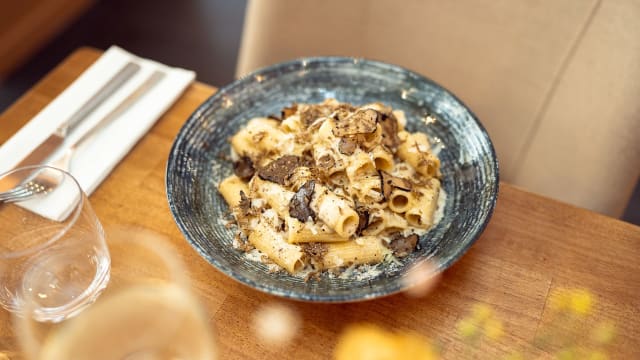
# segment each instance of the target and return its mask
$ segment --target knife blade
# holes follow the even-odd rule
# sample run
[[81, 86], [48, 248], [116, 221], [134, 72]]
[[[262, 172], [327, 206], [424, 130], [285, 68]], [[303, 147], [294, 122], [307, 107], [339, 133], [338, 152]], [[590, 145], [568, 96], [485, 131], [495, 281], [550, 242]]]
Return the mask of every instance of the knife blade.
[[90, 140], [99, 132], [113, 121], [117, 119], [139, 100], [142, 97], [152, 89], [165, 77], [165, 72], [156, 70], [149, 75], [142, 84], [141, 84], [125, 98], [119, 102], [117, 106], [98, 121], [79, 138], [69, 144], [65, 144], [66, 151], [58, 158], [48, 163], [69, 172], [71, 159], [74, 154], [76, 149], [84, 143]]
[[72, 132], [82, 121], [115, 92], [119, 89], [135, 74], [140, 70], [140, 65], [132, 62], [128, 62], [104, 85], [75, 112], [52, 134], [33, 150], [12, 169], [30, 165], [36, 165], [40, 164], [45, 160], [57, 149], [61, 146], [68, 134]]

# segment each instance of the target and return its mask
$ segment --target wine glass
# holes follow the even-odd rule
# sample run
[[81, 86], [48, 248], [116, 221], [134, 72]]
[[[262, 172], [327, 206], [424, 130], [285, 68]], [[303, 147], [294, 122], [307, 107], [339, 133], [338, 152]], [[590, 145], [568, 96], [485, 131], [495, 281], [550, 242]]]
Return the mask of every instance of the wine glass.
[[80, 185], [72, 175], [62, 170], [47, 166], [29, 166], [0, 174], [0, 193], [10, 191], [21, 195], [14, 198], [12, 202], [0, 202], [0, 290], [0, 306], [11, 312], [20, 312], [25, 302], [25, 297], [29, 297], [33, 308], [33, 316], [40, 321], [61, 321], [77, 313], [94, 301], [109, 281], [110, 258], [103, 229]]
[[29, 316], [30, 307], [26, 306], [27, 312], [15, 318], [16, 331], [25, 354], [32, 360], [47, 359], [176, 359], [207, 360], [216, 358], [212, 332], [205, 313], [197, 299], [190, 290], [188, 276], [175, 251], [164, 237], [148, 230], [128, 227], [115, 229], [109, 229], [109, 244], [112, 256], [111, 281], [98, 300], [76, 316], [59, 323], [43, 323]]

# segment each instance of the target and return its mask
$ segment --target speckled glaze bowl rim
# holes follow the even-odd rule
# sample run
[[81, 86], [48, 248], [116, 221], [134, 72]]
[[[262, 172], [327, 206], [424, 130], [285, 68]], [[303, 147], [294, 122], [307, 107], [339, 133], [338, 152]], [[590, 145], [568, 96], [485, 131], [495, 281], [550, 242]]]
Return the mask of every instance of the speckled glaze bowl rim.
[[493, 175], [493, 186], [490, 190], [491, 201], [488, 211], [481, 215], [482, 223], [473, 234], [467, 244], [463, 247], [453, 256], [443, 262], [439, 262], [436, 271], [444, 271], [461, 258], [478, 239], [484, 231], [493, 215], [499, 194], [499, 170], [498, 159], [492, 142], [486, 129], [469, 107], [453, 93], [443, 86], [425, 76], [398, 65], [376, 60], [356, 57], [325, 56], [327, 57], [306, 57], [278, 63], [255, 70], [222, 87], [196, 108], [181, 127], [176, 136], [168, 157], [165, 175], [165, 188], [171, 214], [180, 231], [191, 246], [205, 260], [219, 271], [234, 280], [253, 289], [272, 295], [294, 300], [321, 303], [341, 303], [365, 301], [397, 294], [413, 286], [408, 283], [403, 283], [397, 279], [395, 288], [383, 293], [376, 293], [339, 296], [332, 295], [326, 296], [308, 293], [302, 293], [284, 290], [280, 287], [266, 285], [244, 277], [242, 273], [224, 266], [214, 257], [203, 251], [192, 238], [184, 222], [180, 219], [176, 205], [173, 199], [173, 185], [169, 176], [176, 171], [174, 159], [179, 155], [179, 148], [186, 139], [180, 136], [189, 126], [192, 122], [198, 121], [211, 107], [216, 102], [238, 87], [256, 80], [258, 76], [271, 73], [280, 69], [288, 69], [288, 72], [304, 69], [307, 65], [317, 63], [351, 64], [366, 63], [376, 68], [385, 68], [408, 75], [415, 80], [427, 83], [431, 86], [447, 94], [467, 112], [486, 140], [489, 147], [489, 154], [493, 162], [492, 172], [489, 176]]

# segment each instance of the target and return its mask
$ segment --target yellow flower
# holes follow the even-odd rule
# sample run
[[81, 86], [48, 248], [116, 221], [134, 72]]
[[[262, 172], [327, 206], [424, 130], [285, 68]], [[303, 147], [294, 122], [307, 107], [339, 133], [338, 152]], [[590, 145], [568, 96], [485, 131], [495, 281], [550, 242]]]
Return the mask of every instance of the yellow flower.
[[568, 360], [579, 359], [578, 355], [574, 349], [570, 348], [560, 350], [558, 353], [555, 354], [555, 359], [560, 360]]
[[439, 358], [437, 353], [428, 341], [417, 335], [408, 333], [402, 334], [397, 334], [390, 332], [371, 324], [361, 324], [348, 326], [339, 339], [334, 352], [334, 360], [396, 360], [431, 360]]
[[364, 325], [350, 325], [342, 334], [336, 346], [334, 356], [336, 360], [359, 359], [380, 359], [380, 360], [393, 358], [394, 341], [391, 337], [386, 336], [385, 332], [376, 326], [363, 324]]
[[593, 302], [592, 294], [589, 291], [581, 289], [577, 289], [572, 291], [570, 296], [571, 298], [571, 309], [575, 314], [582, 315], [588, 314], [591, 310]]
[[605, 345], [611, 342], [615, 335], [615, 325], [611, 322], [601, 322], [592, 330], [591, 339], [597, 344], [601, 345]]
[[415, 334], [396, 334], [396, 355], [393, 359], [404, 359], [408, 360], [419, 359], [426, 360], [437, 359], [438, 356], [434, 348], [424, 339], [422, 337]]
[[484, 325], [484, 333], [488, 338], [492, 340], [496, 340], [500, 338], [503, 334], [503, 328], [502, 324], [499, 320], [490, 318], [492, 319], [487, 319], [487, 320]]
[[504, 360], [524, 360], [524, 356], [519, 352], [514, 352], [512, 353], [511, 353], [504, 358]]
[[591, 360], [608, 360], [609, 358], [607, 355], [607, 354], [600, 350], [594, 350], [589, 353], [586, 359]]
[[474, 305], [472, 309], [472, 318], [478, 322], [479, 323], [481, 323], [486, 320], [492, 317], [493, 315], [493, 311], [491, 307], [485, 304], [481, 304], [479, 303]]
[[464, 338], [468, 339], [473, 337], [478, 334], [478, 324], [472, 319], [468, 318], [464, 318], [458, 322], [456, 327], [459, 335]]
[[558, 289], [552, 292], [549, 298], [549, 306], [551, 310], [560, 311], [567, 309], [571, 303], [571, 296], [570, 292], [566, 289]]

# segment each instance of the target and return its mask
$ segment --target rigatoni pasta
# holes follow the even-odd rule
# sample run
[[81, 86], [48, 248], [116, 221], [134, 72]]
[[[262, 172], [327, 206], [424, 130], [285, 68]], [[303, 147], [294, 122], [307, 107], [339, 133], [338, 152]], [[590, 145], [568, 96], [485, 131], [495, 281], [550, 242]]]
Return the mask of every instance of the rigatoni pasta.
[[274, 263], [292, 274], [309, 269], [316, 271], [346, 267], [359, 264], [376, 264], [394, 256], [406, 256], [415, 248], [419, 235], [424, 234], [433, 224], [441, 193], [439, 160], [431, 151], [426, 134], [407, 132], [405, 114], [379, 103], [367, 104], [359, 107], [329, 99], [319, 104], [295, 104], [284, 109], [280, 117], [254, 118], [230, 139], [235, 174], [220, 182], [219, 191], [231, 208], [240, 230], [239, 237], [263, 253]]

